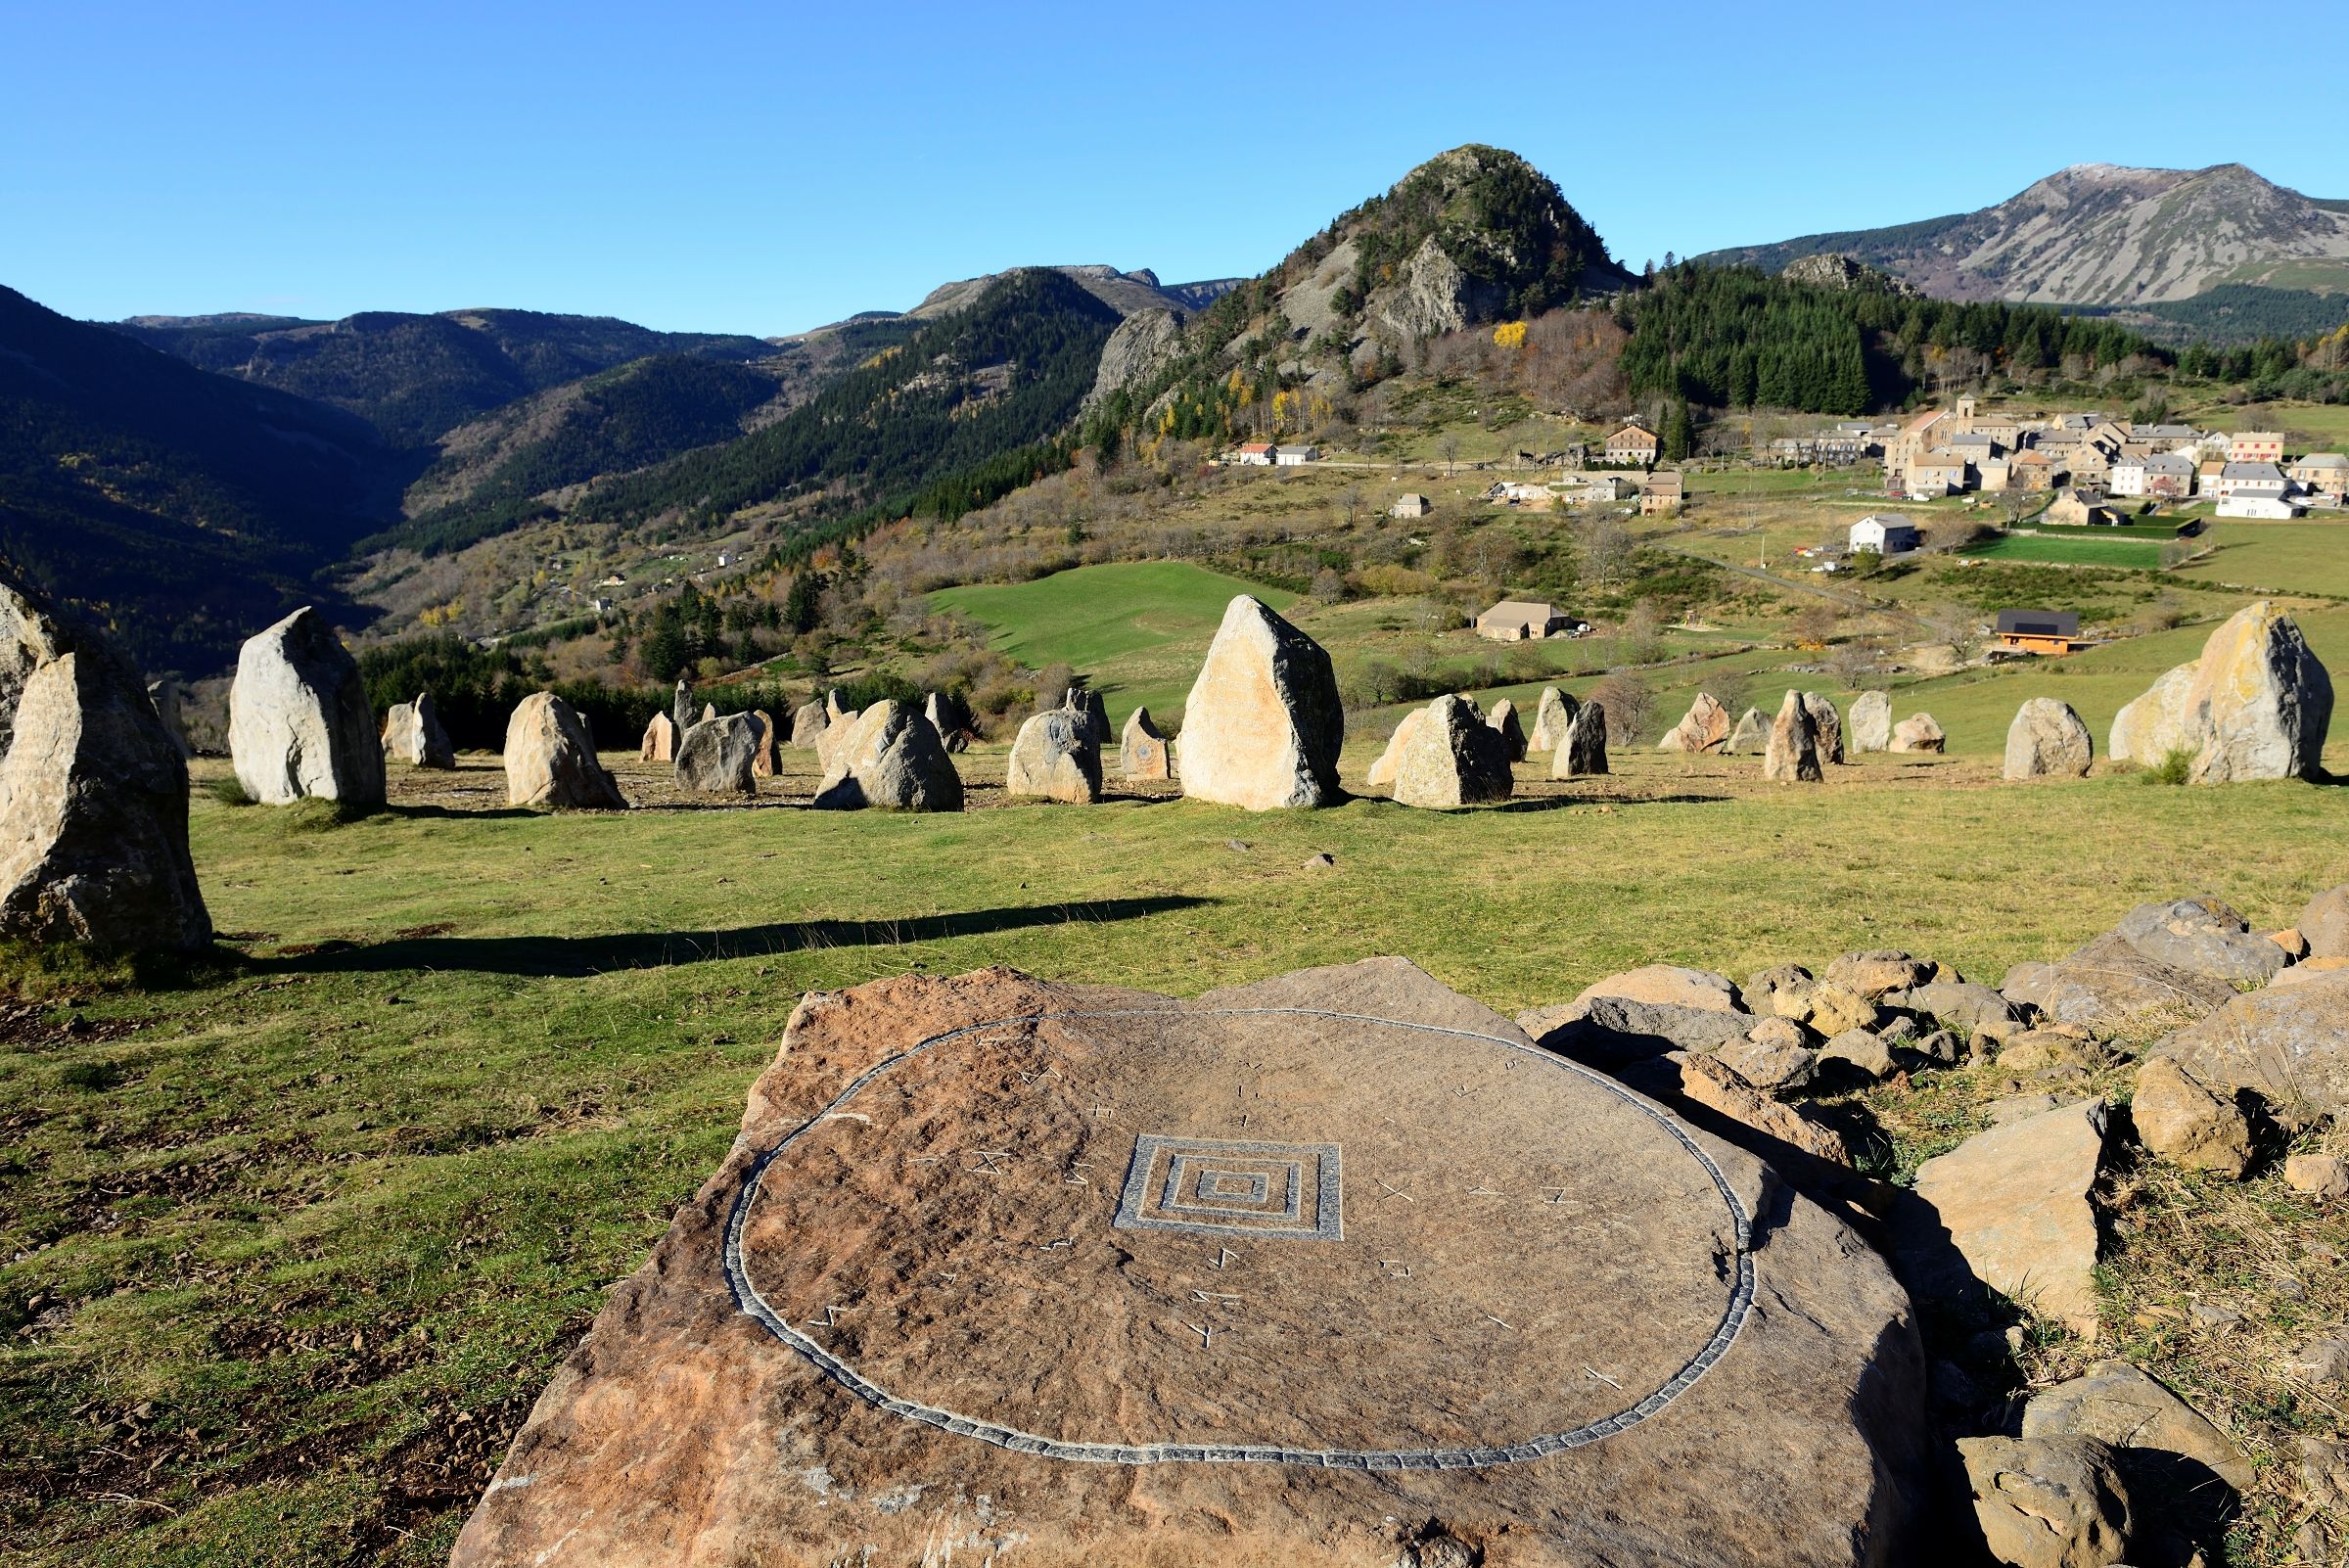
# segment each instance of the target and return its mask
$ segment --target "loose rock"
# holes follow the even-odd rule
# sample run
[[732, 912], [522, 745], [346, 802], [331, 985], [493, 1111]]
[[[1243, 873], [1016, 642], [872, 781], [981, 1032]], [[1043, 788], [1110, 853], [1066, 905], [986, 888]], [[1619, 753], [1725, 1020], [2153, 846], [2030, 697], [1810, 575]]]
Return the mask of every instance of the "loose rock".
[[380, 737], [356, 664], [316, 609], [304, 608], [244, 642], [230, 695], [230, 745], [236, 774], [247, 793], [262, 804], [283, 805], [306, 798], [335, 800], [364, 807], [385, 803], [385, 773]]
[[1976, 1519], [1992, 1559], [2010, 1568], [2109, 1568], [2127, 1557], [2132, 1526], [2130, 1499], [2106, 1446], [2085, 1438], [2035, 1440], [1982, 1437], [1959, 1439], [1958, 1445], [1971, 1490]]
[[2143, 1034], [2162, 1026], [2201, 1018], [2230, 1002], [2237, 994], [2226, 982], [2186, 971], [2148, 957], [2117, 933], [2106, 933], [2055, 963], [2020, 963], [2008, 971], [2001, 991], [2009, 1000], [2026, 1003], [2053, 1020], [2114, 1034]]
[[2293, 1190], [2326, 1202], [2336, 1201], [2349, 1196], [2349, 1162], [2337, 1156], [2318, 1153], [2297, 1153], [2287, 1156], [2281, 1173], [2285, 1184]]
[[2094, 742], [2090, 730], [2071, 706], [2054, 698], [2035, 697], [2022, 704], [2008, 731], [2004, 748], [2003, 775], [2008, 782], [2058, 776], [2083, 777], [2090, 772], [2094, 758]]
[[2155, 1050], [2172, 1056], [2205, 1085], [2253, 1089], [2279, 1106], [2299, 1103], [2330, 1115], [2349, 1113], [2349, 971], [2314, 974], [2300, 983], [2235, 994], [2202, 1020], [2168, 1037]]
[[1917, 1172], [1914, 1196], [1927, 1205], [1975, 1278], [2069, 1327], [2093, 1342], [2098, 1314], [2092, 1275], [2096, 1261], [2097, 1222], [2089, 1197], [2100, 1168], [2106, 1113], [2098, 1098], [2001, 1126], [1969, 1138], [1957, 1149], [1924, 1163]]
[[1845, 953], [1830, 963], [1823, 977], [1826, 983], [1844, 988], [1866, 999], [1875, 1000], [1891, 992], [1903, 992], [1927, 983], [1933, 966], [1898, 949], [1874, 949]]
[[2305, 907], [2295, 924], [2306, 945], [2307, 956], [2313, 958], [2349, 958], [2349, 884], [2318, 894]]
[[2140, 1068], [2131, 1112], [2140, 1136], [2149, 1150], [2181, 1167], [2213, 1171], [2238, 1179], [2247, 1168], [2252, 1154], [2249, 1126], [2243, 1112], [2231, 1101], [2212, 1094], [2169, 1057], [2154, 1057]]
[[503, 756], [509, 805], [564, 808], [625, 809], [629, 805], [600, 761], [585, 724], [568, 703], [552, 692], [539, 692], [527, 697], [510, 715]]
[[[2080, 1437], [2098, 1441], [2112, 1450], [2132, 1495], [2146, 1502], [2201, 1496], [2215, 1505], [2214, 1481], [2239, 1494], [2255, 1479], [2251, 1464], [2222, 1431], [2159, 1382], [2125, 1360], [2103, 1360], [2091, 1364], [2085, 1373], [2031, 1397], [2019, 1428], [2024, 1440]], [[2224, 1510], [2208, 1505], [2193, 1512], [2207, 1516]]]
[[1808, 1032], [1791, 1020], [1773, 1017], [1759, 1022], [1743, 1040], [1724, 1045], [1718, 1052], [1720, 1059], [1759, 1088], [1770, 1091], [1794, 1091], [1809, 1085], [1816, 1075], [1817, 1057], [1809, 1042]]
[[1329, 657], [1318, 645], [1252, 596], [1233, 598], [1187, 700], [1182, 737], [1181, 783], [1185, 796], [1255, 810], [1333, 805], [1343, 798], [1336, 765], [1344, 735], [1343, 710]]
[[2210, 979], [2233, 982], [2264, 982], [2285, 966], [2288, 957], [2278, 944], [2251, 932], [2247, 920], [2232, 907], [2211, 898], [2195, 898], [2137, 906], [2117, 924], [2114, 932], [2150, 959]]

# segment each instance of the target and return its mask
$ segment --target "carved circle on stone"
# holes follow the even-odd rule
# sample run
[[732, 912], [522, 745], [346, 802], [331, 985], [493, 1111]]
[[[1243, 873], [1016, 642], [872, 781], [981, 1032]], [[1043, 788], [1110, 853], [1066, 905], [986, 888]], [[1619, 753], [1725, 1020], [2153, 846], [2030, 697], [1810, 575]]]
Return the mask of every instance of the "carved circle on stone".
[[723, 1263], [738, 1307], [845, 1392], [885, 1412], [1025, 1454], [1095, 1463], [1259, 1462], [1370, 1470], [1469, 1468], [1538, 1459], [1600, 1441], [1657, 1414], [1727, 1352], [1749, 1313], [1755, 1280], [1750, 1218], [1723, 1171], [1678, 1122], [1599, 1073], [1517, 1040], [1472, 1031], [1318, 1009], [1174, 1007], [1047, 1012], [950, 1029], [881, 1059], [754, 1163], [728, 1214]]

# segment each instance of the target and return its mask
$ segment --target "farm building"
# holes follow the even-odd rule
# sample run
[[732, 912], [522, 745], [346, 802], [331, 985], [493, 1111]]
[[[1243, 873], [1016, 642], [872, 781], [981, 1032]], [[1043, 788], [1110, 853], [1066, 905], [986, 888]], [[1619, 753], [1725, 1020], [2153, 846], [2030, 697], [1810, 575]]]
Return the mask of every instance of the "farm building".
[[1999, 611], [1995, 631], [2000, 645], [2004, 650], [2057, 657], [2068, 655], [2078, 644], [2079, 619], [2076, 613], [2011, 609]]
[[1425, 517], [1434, 511], [1432, 501], [1424, 493], [1408, 492], [1398, 498], [1389, 508], [1389, 515], [1396, 518], [1406, 519]]
[[1475, 630], [1480, 636], [1502, 641], [1539, 640], [1569, 627], [1569, 618], [1553, 604], [1503, 599], [1476, 618]]
[[1916, 549], [1920, 540], [1919, 530], [1906, 517], [1899, 514], [1872, 514], [1852, 525], [1849, 532], [1848, 547], [1851, 552], [1870, 551], [1887, 556]]

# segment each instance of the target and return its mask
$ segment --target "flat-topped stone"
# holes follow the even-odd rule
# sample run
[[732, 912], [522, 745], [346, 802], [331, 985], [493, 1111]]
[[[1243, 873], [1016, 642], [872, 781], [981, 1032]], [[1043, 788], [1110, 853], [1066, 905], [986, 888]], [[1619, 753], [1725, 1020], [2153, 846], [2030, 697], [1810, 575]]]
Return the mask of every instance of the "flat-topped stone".
[[1866, 1247], [1811, 1202], [1776, 1190], [1760, 1163], [1600, 1075], [1539, 1051], [1509, 1023], [1398, 960], [1373, 960], [1183, 1000], [985, 972], [949, 980], [910, 976], [803, 1000], [726, 1158], [551, 1382], [455, 1547], [454, 1564], [919, 1561], [941, 1527], [933, 1497], [961, 1502], [965, 1551], [1043, 1564], [1230, 1561], [1232, 1520], [1246, 1520], [1253, 1559], [1316, 1568], [1394, 1562], [1432, 1517], [1456, 1544], [1507, 1543], [1510, 1562], [1889, 1564], [1908, 1560], [1925, 1489], [1922, 1363], [1905, 1298]]

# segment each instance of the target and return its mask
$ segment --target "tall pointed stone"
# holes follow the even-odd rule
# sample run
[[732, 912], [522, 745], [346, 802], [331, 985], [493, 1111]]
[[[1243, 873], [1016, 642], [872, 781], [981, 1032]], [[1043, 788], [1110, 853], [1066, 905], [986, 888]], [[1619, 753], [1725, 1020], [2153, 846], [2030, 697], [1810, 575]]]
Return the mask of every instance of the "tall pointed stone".
[[1855, 753], [1881, 753], [1891, 749], [1893, 724], [1892, 715], [1893, 710], [1890, 695], [1882, 691], [1866, 691], [1854, 698], [1850, 711], [1851, 750]]
[[1260, 601], [1242, 594], [1231, 601], [1186, 703], [1181, 751], [1181, 782], [1185, 796], [1255, 810], [1333, 805], [1344, 798], [1336, 764], [1344, 734], [1344, 713], [1327, 652]]
[[1813, 714], [1802, 693], [1789, 690], [1772, 726], [1764, 761], [1763, 777], [1779, 782], [1819, 782], [1823, 778], [1819, 735]]
[[1528, 753], [1528, 739], [1518, 718], [1513, 702], [1504, 698], [1496, 701], [1487, 717], [1487, 722], [1502, 740], [1507, 761], [1512, 764], [1523, 761]]
[[1581, 705], [1567, 725], [1565, 736], [1553, 756], [1552, 776], [1557, 779], [1606, 775], [1609, 771], [1607, 757], [1607, 718], [1602, 703], [1591, 701]]
[[282, 805], [309, 797], [335, 800], [360, 806], [381, 806], [385, 799], [385, 775], [380, 734], [356, 664], [320, 612], [307, 606], [245, 642], [230, 694], [230, 746], [236, 774], [248, 794], [263, 804]]
[[1535, 726], [1528, 739], [1529, 753], [1546, 756], [1554, 753], [1565, 737], [1566, 729], [1579, 706], [1578, 700], [1553, 685], [1543, 688], [1538, 704]]
[[386, 717], [382, 742], [386, 760], [416, 767], [446, 770], [455, 768], [454, 749], [439, 719], [430, 692], [420, 694], [413, 702], [396, 704]]

